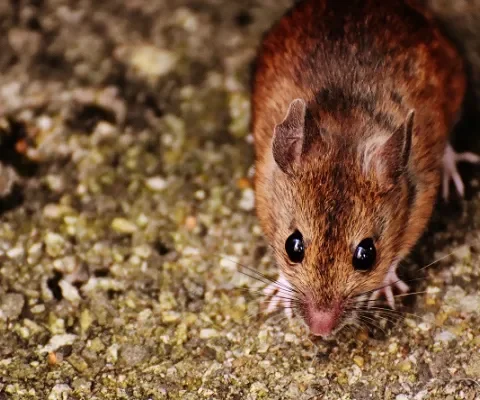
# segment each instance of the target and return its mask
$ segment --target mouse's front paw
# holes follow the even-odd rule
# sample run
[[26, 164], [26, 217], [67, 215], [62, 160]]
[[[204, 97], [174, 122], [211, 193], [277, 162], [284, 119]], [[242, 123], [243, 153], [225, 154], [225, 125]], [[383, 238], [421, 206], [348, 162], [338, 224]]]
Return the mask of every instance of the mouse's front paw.
[[263, 289], [263, 292], [267, 300], [266, 302], [268, 305], [266, 308], [266, 313], [271, 313], [275, 311], [279, 308], [283, 308], [287, 317], [292, 318], [293, 316], [292, 301], [293, 291], [289, 282], [280, 274], [279, 279], [273, 282]]
[[464, 197], [464, 184], [457, 168], [457, 163], [462, 162], [467, 162], [473, 164], [480, 164], [480, 156], [471, 152], [457, 153], [449, 143], [445, 149], [443, 160], [443, 169], [442, 192], [443, 199], [447, 201], [449, 197], [449, 188], [450, 182], [452, 180], [460, 197]]
[[396, 288], [399, 292], [403, 293], [407, 293], [409, 290], [409, 286], [399, 278], [395, 271], [397, 269], [392, 267], [387, 274], [381, 287], [373, 292], [369, 300], [368, 306], [371, 307], [380, 296], [384, 295], [386, 299], [389, 306], [393, 309], [395, 309], [395, 300], [393, 292], [393, 288]]

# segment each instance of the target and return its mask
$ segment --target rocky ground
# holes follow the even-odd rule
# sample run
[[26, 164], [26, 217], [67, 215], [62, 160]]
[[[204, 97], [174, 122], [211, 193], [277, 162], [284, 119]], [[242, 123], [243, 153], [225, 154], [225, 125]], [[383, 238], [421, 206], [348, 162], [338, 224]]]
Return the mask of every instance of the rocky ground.
[[[249, 67], [262, 32], [290, 5], [288, 0], [124, 0], [0, 0], [0, 262], [0, 399], [419, 399], [480, 399], [480, 201], [478, 169], [463, 169], [469, 180], [467, 200], [439, 205], [429, 230], [404, 267], [419, 293], [410, 300], [397, 323], [363, 331], [348, 330], [331, 341], [313, 340], [298, 321], [289, 322], [280, 315], [264, 316], [259, 313], [260, 297], [254, 292], [264, 284], [238, 272], [238, 265], [248, 265], [274, 278], [276, 274], [253, 212], [254, 200], [250, 178], [252, 150], [249, 134]], [[473, 67], [474, 82], [479, 86], [480, 67], [480, 2], [472, 0], [431, 0], [431, 6], [462, 46]], [[469, 133], [479, 133], [474, 118], [464, 125]], [[419, 268], [440, 259], [437, 263], [419, 272]]]

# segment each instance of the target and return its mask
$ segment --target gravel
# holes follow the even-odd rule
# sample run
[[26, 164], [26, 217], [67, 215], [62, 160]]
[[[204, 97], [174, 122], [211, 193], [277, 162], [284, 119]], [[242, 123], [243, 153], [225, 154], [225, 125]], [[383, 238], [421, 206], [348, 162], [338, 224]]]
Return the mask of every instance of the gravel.
[[[263, 315], [260, 307], [262, 282], [238, 271], [246, 265], [269, 277], [276, 277], [272, 259], [254, 214], [254, 196], [251, 179], [253, 152], [249, 127], [249, 66], [262, 33], [290, 5], [289, 1], [253, 0], [246, 2], [206, 0], [150, 1], [47, 0], [0, 3], [0, 210], [3, 219], [0, 228], [0, 398], [17, 399], [393, 399], [480, 399], [480, 267], [480, 200], [475, 169], [465, 169], [468, 199], [439, 205], [426, 234], [404, 266], [418, 293], [400, 312], [405, 318], [392, 325], [379, 321], [379, 329], [349, 329], [328, 342], [310, 337], [301, 321]], [[428, 2], [462, 44], [479, 77], [478, 34], [480, 6], [464, 1], [433, 1]]]

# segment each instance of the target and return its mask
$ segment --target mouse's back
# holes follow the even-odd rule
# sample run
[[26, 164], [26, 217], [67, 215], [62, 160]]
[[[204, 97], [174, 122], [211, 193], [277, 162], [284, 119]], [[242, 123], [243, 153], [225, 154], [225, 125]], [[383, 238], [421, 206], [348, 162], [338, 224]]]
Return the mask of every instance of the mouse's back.
[[[326, 112], [343, 107], [347, 109], [357, 106], [368, 112], [378, 114], [385, 109], [389, 111], [403, 105], [398, 123], [404, 118], [404, 108], [418, 105], [423, 101], [435, 102], [448, 109], [448, 115], [456, 113], [463, 98], [462, 86], [464, 82], [462, 61], [454, 47], [444, 38], [426, 11], [418, 6], [412, 7], [413, 1], [397, 0], [306, 0], [291, 9], [265, 36], [261, 44], [253, 79], [254, 83], [252, 100], [253, 126], [256, 139], [264, 134], [270, 137], [273, 133], [272, 126], [283, 118], [289, 104], [294, 98], [301, 97]], [[453, 124], [453, 118], [446, 123]]]

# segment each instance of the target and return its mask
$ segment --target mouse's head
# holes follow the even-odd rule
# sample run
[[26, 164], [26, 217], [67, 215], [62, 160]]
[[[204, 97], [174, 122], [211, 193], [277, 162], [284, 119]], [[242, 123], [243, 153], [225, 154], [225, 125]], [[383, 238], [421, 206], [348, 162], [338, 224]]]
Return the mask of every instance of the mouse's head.
[[372, 132], [329, 132], [325, 126], [308, 116], [306, 103], [298, 98], [291, 103], [284, 120], [276, 126], [272, 143], [272, 168], [264, 183], [268, 187], [269, 195], [260, 196], [262, 212], [268, 214], [270, 228], [267, 234], [274, 251], [277, 264], [292, 287], [295, 306], [314, 335], [328, 336], [346, 324], [355, 322], [359, 301], [371, 291], [380, 287], [390, 267], [405, 250], [406, 243], [403, 237], [403, 227], [407, 224], [411, 184], [407, 178], [413, 126], [413, 111], [409, 114], [404, 124], [392, 132], [382, 131], [376, 126], [356, 122], [332, 129], [370, 130]]

